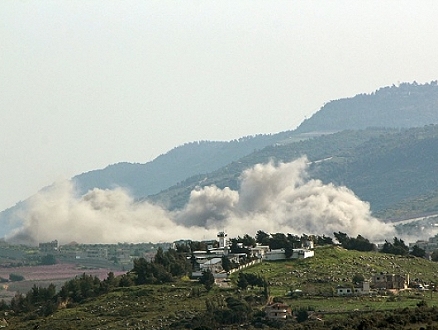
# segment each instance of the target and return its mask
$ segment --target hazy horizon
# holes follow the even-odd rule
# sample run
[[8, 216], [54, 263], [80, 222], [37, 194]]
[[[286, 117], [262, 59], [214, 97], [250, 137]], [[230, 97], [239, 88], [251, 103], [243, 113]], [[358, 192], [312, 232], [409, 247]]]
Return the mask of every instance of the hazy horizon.
[[230, 140], [249, 135], [274, 133], [293, 129], [331, 100], [372, 92], [381, 87], [406, 82], [426, 83], [438, 79], [438, 42], [436, 38], [438, 5], [435, 1], [410, 2], [406, 1], [329, 2], [311, 1], [238, 1], [186, 1], [182, 2], [164, 1], [44, 1], [33, 2], [5, 0], [0, 3], [2, 49], [0, 53], [0, 102], [3, 119], [0, 123], [3, 158], [0, 167], [0, 210], [10, 207], [56, 181], [119, 162], [145, 163], [177, 146], [191, 141], [210, 140]]

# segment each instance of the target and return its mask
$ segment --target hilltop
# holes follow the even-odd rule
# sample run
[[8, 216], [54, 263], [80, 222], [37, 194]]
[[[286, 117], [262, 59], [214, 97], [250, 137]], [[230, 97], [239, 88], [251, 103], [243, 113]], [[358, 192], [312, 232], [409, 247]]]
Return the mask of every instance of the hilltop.
[[334, 132], [349, 129], [364, 129], [370, 127], [390, 127], [399, 128], [418, 127], [430, 124], [438, 123], [438, 85], [436, 80], [429, 84], [403, 83], [398, 86], [390, 86], [381, 88], [370, 94], [360, 94], [350, 98], [341, 99], [328, 102], [317, 112], [310, 118], [305, 120], [296, 130], [297, 133], [324, 132]]

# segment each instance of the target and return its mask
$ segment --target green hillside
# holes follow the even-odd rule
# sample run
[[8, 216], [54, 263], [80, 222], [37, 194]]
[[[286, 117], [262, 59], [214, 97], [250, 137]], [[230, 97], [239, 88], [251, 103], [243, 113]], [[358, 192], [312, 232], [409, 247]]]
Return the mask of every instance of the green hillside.
[[[438, 126], [429, 125], [422, 128], [405, 129], [396, 134], [391, 134], [376, 138], [370, 139], [345, 156], [340, 154], [330, 161], [321, 163], [313, 174], [324, 181], [345, 185], [351, 189], [362, 199], [370, 202], [374, 211], [384, 210], [406, 199], [412, 199], [418, 196], [435, 192], [438, 186], [438, 154], [437, 150], [438, 140]], [[419, 213], [427, 212], [436, 206], [431, 205], [426, 209], [417, 209]]]
[[[372, 129], [353, 131], [344, 131], [297, 142], [282, 145], [270, 146], [242, 158], [212, 173], [195, 176], [151, 198], [156, 201], [161, 201], [175, 208], [180, 208], [187, 202], [190, 192], [197, 186], [206, 186], [214, 184], [221, 188], [228, 186], [235, 190], [239, 188], [239, 177], [243, 170], [253, 166], [258, 163], [266, 163], [270, 160], [288, 162], [305, 155], [313, 162], [309, 169], [310, 177], [319, 179], [326, 183], [334, 183], [338, 185], [344, 185], [353, 190], [361, 199], [369, 202], [374, 212], [392, 208], [408, 199], [415, 200], [420, 196], [434, 193], [438, 186], [438, 153], [436, 149], [438, 142], [438, 125], [430, 125], [424, 127], [398, 130], [394, 129]], [[420, 206], [414, 210], [409, 210], [409, 215], [421, 214], [437, 208], [438, 204], [431, 200], [425, 209]]]
[[415, 127], [438, 123], [438, 89], [437, 80], [428, 84], [421, 85], [416, 83], [403, 83], [398, 86], [384, 87], [370, 94], [360, 94], [353, 97], [328, 102], [316, 113], [310, 118], [306, 120], [297, 128], [296, 132], [300, 133], [317, 132], [334, 132], [347, 129], [364, 129], [368, 127], [396, 127], [400, 128]]
[[[294, 319], [282, 324], [283, 329], [341, 329], [334, 326], [343, 325], [342, 329], [357, 329], [357, 322], [366, 319], [368, 314], [374, 317], [379, 313], [386, 317], [396, 317], [401, 309], [405, 315], [417, 313], [418, 318], [407, 322], [395, 329], [417, 329], [423, 324], [417, 308], [420, 303], [429, 306], [438, 306], [438, 296], [436, 292], [411, 290], [397, 296], [334, 297], [334, 290], [338, 284], [347, 285], [351, 282], [354, 275], [361, 274], [366, 278], [377, 272], [386, 272], [404, 275], [409, 274], [410, 278], [429, 284], [437, 282], [438, 264], [426, 260], [413, 257], [402, 257], [372, 252], [348, 251], [338, 247], [316, 247], [314, 259], [268, 262], [249, 267], [241, 272], [261, 275], [270, 283], [269, 287], [271, 298], [289, 305], [295, 313], [304, 308], [313, 311], [324, 320], [324, 324], [315, 324], [310, 320], [299, 325]], [[45, 318], [39, 317], [35, 314], [8, 314], [5, 318], [12, 329], [163, 329], [194, 329], [204, 325], [200, 329], [234, 329], [240, 324], [249, 329], [255, 329], [263, 318], [261, 311], [266, 303], [261, 288], [256, 287], [245, 290], [238, 290], [235, 283], [236, 273], [230, 287], [215, 287], [208, 293], [200, 283], [189, 281], [177, 281], [169, 284], [147, 285], [118, 288], [109, 293], [60, 310]], [[236, 312], [241, 318], [232, 319], [230, 324], [220, 324], [217, 319], [218, 315], [226, 316]], [[276, 324], [265, 324], [264, 328], [277, 328]], [[289, 294], [297, 289], [302, 290], [300, 295]], [[429, 308], [421, 311], [429, 313]]]

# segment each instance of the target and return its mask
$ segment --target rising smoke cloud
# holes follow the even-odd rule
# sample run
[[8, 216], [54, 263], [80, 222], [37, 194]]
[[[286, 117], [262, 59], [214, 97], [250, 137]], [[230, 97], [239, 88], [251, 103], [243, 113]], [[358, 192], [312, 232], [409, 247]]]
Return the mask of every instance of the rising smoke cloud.
[[71, 181], [58, 182], [48, 189], [32, 197], [20, 215], [24, 225], [6, 237], [9, 241], [29, 244], [56, 239], [64, 244], [73, 241], [81, 243], [149, 242], [170, 241], [186, 238], [197, 240], [214, 238], [218, 230], [226, 229], [232, 235], [254, 234], [259, 230], [274, 233], [315, 234], [333, 236], [333, 232], [341, 231], [355, 237], [360, 234], [374, 241], [393, 238], [395, 232], [394, 227], [384, 223], [371, 216], [369, 204], [358, 199], [351, 190], [308, 178], [307, 172], [308, 160], [304, 157], [295, 161], [276, 165], [272, 163], [256, 165], [242, 173], [240, 191], [234, 191], [228, 188], [221, 189], [215, 186], [199, 188], [192, 191], [188, 202], [184, 209], [172, 212], [148, 202], [135, 202], [128, 192], [120, 188], [110, 190], [94, 189], [82, 196], [78, 196]]

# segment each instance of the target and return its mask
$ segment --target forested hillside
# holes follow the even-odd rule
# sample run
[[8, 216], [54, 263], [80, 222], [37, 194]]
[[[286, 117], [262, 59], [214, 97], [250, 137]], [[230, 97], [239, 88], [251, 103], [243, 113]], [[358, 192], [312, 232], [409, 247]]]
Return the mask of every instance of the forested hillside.
[[316, 113], [310, 118], [306, 120], [297, 128], [296, 132], [300, 133], [315, 132], [334, 132], [349, 129], [364, 129], [368, 127], [394, 127], [398, 128], [417, 127], [425, 125], [438, 123], [438, 89], [437, 80], [428, 84], [420, 85], [416, 83], [403, 83], [398, 86], [384, 87], [371, 94], [360, 94], [353, 97], [328, 102]]
[[[425, 194], [430, 194], [438, 189], [438, 126], [427, 126], [423, 128], [402, 130], [397, 134], [371, 139], [354, 150], [346, 157], [334, 159], [320, 164], [314, 171], [315, 175], [326, 182], [333, 182], [337, 184], [344, 184], [350, 188], [361, 198], [370, 202], [373, 210], [383, 210], [406, 199]], [[431, 211], [427, 209], [423, 210], [419, 209], [420, 213]]]
[[259, 163], [265, 163], [271, 160], [287, 162], [306, 154], [310, 162], [316, 162], [309, 167], [310, 177], [320, 179], [326, 183], [332, 182], [339, 185], [345, 185], [351, 189], [363, 200], [370, 202], [373, 211], [383, 210], [406, 199], [425, 194], [430, 194], [437, 190], [438, 184], [438, 153], [436, 147], [438, 143], [438, 126], [430, 125], [420, 128], [394, 130], [396, 129], [370, 129], [359, 131], [346, 131], [285, 145], [269, 146], [264, 149], [253, 153], [210, 174], [195, 176], [174, 187], [152, 198], [157, 201], [162, 200], [176, 208], [182, 207], [187, 201], [190, 191], [197, 186], [204, 186], [214, 184], [221, 188], [228, 187], [238, 190], [240, 173], [245, 169]]

